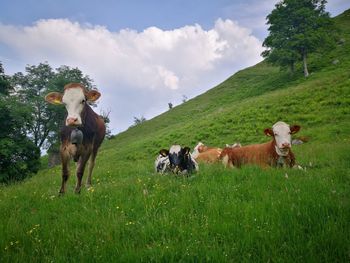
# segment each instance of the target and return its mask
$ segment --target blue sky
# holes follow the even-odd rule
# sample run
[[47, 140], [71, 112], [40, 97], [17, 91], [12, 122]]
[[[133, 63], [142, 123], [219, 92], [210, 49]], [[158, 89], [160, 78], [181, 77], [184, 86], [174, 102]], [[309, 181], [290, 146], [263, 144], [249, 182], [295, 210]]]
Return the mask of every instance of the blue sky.
[[[24, 70], [25, 65], [29, 64], [33, 65], [46, 61], [54, 67], [65, 65], [79, 68], [93, 79], [102, 94], [99, 110], [111, 110], [111, 126], [114, 133], [125, 129], [132, 124], [133, 116], [144, 116], [149, 119], [162, 112], [166, 111], [168, 103], [179, 104], [183, 95], [191, 98], [218, 84], [238, 70], [258, 63], [261, 59], [261, 44], [267, 33], [265, 18], [274, 7], [276, 0], [250, 0], [244, 1], [214, 0], [210, 1], [188, 0], [161, 1], [153, 0], [128, 0], [124, 1], [98, 0], [89, 1], [77, 0], [22, 0], [0, 1], [0, 60], [4, 65], [5, 71], [9, 74]], [[350, 0], [328, 0], [327, 9], [333, 17], [350, 7]]]

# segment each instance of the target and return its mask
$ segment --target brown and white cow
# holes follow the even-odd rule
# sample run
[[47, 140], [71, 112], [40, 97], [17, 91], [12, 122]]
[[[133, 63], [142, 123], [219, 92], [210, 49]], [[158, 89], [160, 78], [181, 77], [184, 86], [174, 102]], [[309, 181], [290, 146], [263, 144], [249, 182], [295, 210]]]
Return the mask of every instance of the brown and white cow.
[[[192, 156], [198, 163], [202, 162], [203, 163], [214, 163], [219, 161], [220, 159], [220, 155], [223, 149], [218, 147], [211, 147], [207, 146], [200, 142], [199, 142], [195, 148], [192, 154]], [[231, 148], [240, 147], [242, 146], [238, 143], [236, 143], [232, 145], [226, 145], [227, 148]]]
[[291, 150], [291, 135], [297, 133], [300, 129], [299, 125], [290, 126], [284, 122], [279, 121], [273, 125], [272, 129], [270, 128], [265, 129], [264, 132], [267, 136], [271, 136], [273, 139], [269, 142], [261, 144], [257, 144], [234, 148], [225, 148], [221, 153], [220, 158], [225, 166], [234, 167], [240, 167], [245, 164], [254, 164], [263, 167], [271, 166], [272, 167], [283, 166], [285, 165], [291, 167], [295, 166], [295, 157]]
[[98, 150], [105, 136], [106, 129], [103, 119], [91, 109], [87, 102], [95, 102], [101, 95], [98, 91], [94, 90], [87, 91], [83, 85], [78, 83], [70, 83], [65, 86], [63, 94], [62, 93], [54, 92], [49, 93], [45, 98], [46, 101], [52, 104], [58, 105], [63, 104], [66, 108], [67, 112], [67, 116], [65, 120], [65, 124], [61, 130], [61, 141], [60, 152], [62, 164], [62, 184], [59, 193], [64, 194], [66, 190], [66, 183], [69, 177], [69, 162], [71, 158], [78, 162], [76, 174], [77, 180], [75, 191], [76, 193], [80, 193], [82, 183], [82, 179], [87, 161], [90, 160], [87, 179], [86, 183], [88, 187], [91, 186], [91, 178]]

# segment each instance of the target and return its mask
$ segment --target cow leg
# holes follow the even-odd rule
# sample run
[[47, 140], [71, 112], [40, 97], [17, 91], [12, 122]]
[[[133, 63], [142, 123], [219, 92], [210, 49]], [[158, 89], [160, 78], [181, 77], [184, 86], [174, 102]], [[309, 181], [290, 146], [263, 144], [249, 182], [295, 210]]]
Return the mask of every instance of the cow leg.
[[87, 182], [86, 180], [86, 185], [88, 188], [91, 187], [92, 179], [92, 172], [95, 164], [95, 160], [97, 155], [97, 150], [94, 150], [91, 155], [89, 163], [88, 173]]
[[84, 172], [86, 164], [90, 156], [90, 154], [85, 154], [80, 156], [78, 163], [76, 175], [77, 177], [77, 181], [75, 189], [75, 193], [80, 193], [82, 181], [82, 179]]
[[68, 152], [64, 150], [66, 149], [65, 148], [61, 148], [61, 152], [62, 170], [62, 181], [61, 188], [59, 192], [60, 195], [62, 195], [65, 193], [66, 189], [66, 184], [69, 177], [70, 172], [69, 171], [69, 164], [70, 156]]
[[222, 158], [222, 162], [225, 168], [232, 168], [234, 167], [231, 160], [230, 159], [228, 155], [226, 155]]

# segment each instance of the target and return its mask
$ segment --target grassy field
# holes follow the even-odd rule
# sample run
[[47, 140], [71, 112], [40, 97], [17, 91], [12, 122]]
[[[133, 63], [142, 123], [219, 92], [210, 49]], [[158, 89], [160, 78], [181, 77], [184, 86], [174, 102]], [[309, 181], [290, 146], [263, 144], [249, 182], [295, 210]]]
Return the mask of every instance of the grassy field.
[[[0, 187], [0, 262], [350, 262], [350, 11], [335, 19], [342, 41], [330, 53], [310, 56], [310, 70], [312, 74], [307, 80], [297, 73], [293, 76], [263, 62], [253, 67], [241, 71], [213, 89], [155, 118], [128, 130], [105, 142], [98, 156], [93, 180], [94, 186], [89, 189], [83, 189], [80, 195], [74, 194], [75, 175], [68, 182], [68, 193], [60, 199], [57, 194], [60, 184], [60, 167], [44, 169], [27, 181], [14, 185]], [[217, 146], [238, 141], [244, 144], [268, 141], [261, 131], [279, 120], [302, 125], [299, 135], [310, 137], [309, 143], [293, 147], [298, 162], [305, 169], [261, 169], [257, 167], [246, 167], [234, 170], [225, 169], [220, 165], [200, 165], [200, 172], [190, 177], [163, 176], [155, 174], [153, 164], [158, 150], [176, 143], [193, 147], [198, 141]], [[336, 58], [339, 63], [332, 63]]]

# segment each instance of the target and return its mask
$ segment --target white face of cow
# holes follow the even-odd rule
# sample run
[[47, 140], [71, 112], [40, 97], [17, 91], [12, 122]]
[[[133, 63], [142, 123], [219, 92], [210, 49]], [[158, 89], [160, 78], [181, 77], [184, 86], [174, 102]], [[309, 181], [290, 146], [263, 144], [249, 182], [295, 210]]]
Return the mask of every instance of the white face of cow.
[[69, 126], [78, 126], [82, 125], [82, 123], [81, 114], [85, 105], [86, 100], [85, 95], [82, 89], [80, 88], [70, 88], [65, 91], [62, 98], [62, 102], [65, 106], [68, 114], [66, 120], [66, 125]]
[[83, 124], [81, 115], [85, 105], [86, 101], [94, 102], [99, 98], [101, 94], [95, 90], [91, 90], [86, 93], [84, 86], [78, 83], [72, 83], [67, 85], [66, 84], [63, 94], [56, 92], [52, 92], [46, 95], [45, 100], [50, 103], [55, 105], [64, 104], [66, 108], [67, 112], [66, 125], [69, 126], [79, 126]]
[[290, 148], [291, 144], [291, 134], [289, 125], [285, 124], [287, 123], [278, 122], [272, 127], [276, 143], [277, 147], [281, 150], [287, 150]]
[[273, 136], [275, 140], [276, 144], [276, 151], [279, 155], [284, 156], [286, 156], [289, 152], [290, 147], [291, 149], [291, 134], [293, 134], [299, 131], [301, 126], [295, 125], [291, 127], [287, 124], [284, 122], [279, 122], [275, 123], [272, 128], [273, 129], [265, 129], [265, 134], [269, 136]]

